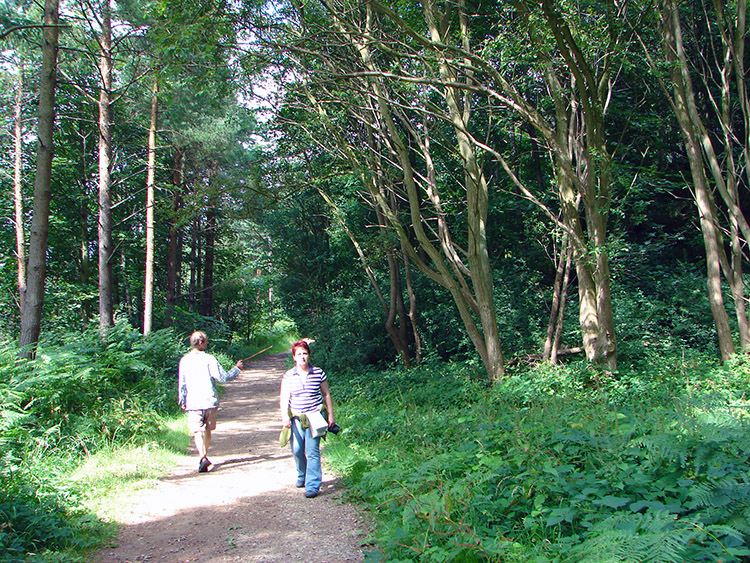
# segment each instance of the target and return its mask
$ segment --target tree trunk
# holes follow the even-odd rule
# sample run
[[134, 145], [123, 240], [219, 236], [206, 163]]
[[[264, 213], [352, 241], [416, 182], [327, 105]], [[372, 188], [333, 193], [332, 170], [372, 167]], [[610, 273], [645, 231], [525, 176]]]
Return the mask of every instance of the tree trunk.
[[[90, 242], [88, 229], [90, 194], [87, 188], [87, 167], [88, 147], [86, 142], [88, 135], [79, 124], [80, 152], [80, 159], [79, 163], [80, 171], [79, 181], [81, 197], [78, 202], [79, 240], [79, 282], [84, 288], [90, 284], [91, 269]], [[81, 301], [81, 320], [84, 324], [88, 323], [93, 311], [94, 300], [87, 295]]]
[[[392, 250], [385, 249], [389, 269], [390, 289], [390, 299], [387, 303], [374, 272], [361, 245], [347, 225], [336, 202], [323, 190], [318, 186], [316, 186], [320, 195], [329, 206], [335, 219], [347, 234], [355, 249], [376, 295], [384, 311], [385, 317], [384, 326], [397, 353], [406, 367], [411, 367], [411, 358], [409, 352], [408, 339], [406, 339], [402, 328], [405, 324], [405, 318], [403, 314], [403, 302], [401, 302], [402, 313], [399, 317], [399, 310], [397, 296], [400, 291], [400, 283], [399, 268], [394, 258]], [[379, 225], [384, 226], [383, 214], [376, 209]], [[397, 324], [397, 319], [401, 320]]]
[[697, 122], [697, 111], [695, 107], [695, 97], [682, 42], [682, 36], [677, 5], [671, 0], [663, 0], [663, 15], [664, 51], [667, 61], [671, 63], [670, 70], [674, 91], [673, 108], [679, 124], [685, 145], [693, 181], [695, 202], [698, 208], [706, 255], [707, 286], [710, 306], [716, 330], [721, 358], [725, 362], [735, 351], [727, 312], [724, 303], [721, 280], [721, 264], [725, 257], [715, 204], [708, 182], [700, 142], [700, 128]]
[[18, 298], [19, 313], [22, 314], [22, 306], [26, 291], [26, 262], [25, 239], [23, 216], [23, 180], [22, 159], [23, 145], [22, 140], [23, 136], [22, 125], [22, 105], [24, 85], [23, 76], [24, 68], [21, 62], [18, 74], [14, 116], [14, 196], [16, 251]]
[[111, 12], [109, 0], [105, 0], [102, 5], [102, 29], [100, 41], [101, 48], [100, 57], [100, 69], [102, 84], [100, 89], [99, 108], [99, 216], [98, 224], [99, 308], [99, 329], [106, 329], [114, 325], [113, 294], [113, 270], [111, 261], [113, 249], [112, 197], [111, 192], [112, 188], [111, 171], [112, 147], [111, 129], [112, 119], [111, 97], [112, 85], [112, 50], [111, 27]]
[[557, 353], [564, 317], [564, 313], [572, 256], [572, 249], [568, 235], [563, 235], [562, 244], [557, 259], [555, 279], [553, 285], [553, 294], [546, 338], [543, 349], [543, 359], [553, 364], [557, 363]]
[[[505, 373], [495, 309], [492, 273], [487, 247], [486, 230], [488, 207], [488, 189], [487, 180], [474, 148], [472, 141], [467, 133], [471, 114], [471, 94], [462, 88], [445, 86], [444, 95], [455, 132], [464, 168], [464, 180], [467, 198], [468, 263], [474, 296], [478, 309], [478, 316], [482, 331], [482, 345], [478, 349], [490, 377], [494, 380], [502, 378]], [[439, 17], [434, 1], [422, 4], [432, 39], [436, 44], [445, 40], [438, 25]], [[470, 52], [468, 25], [463, 0], [458, 0], [460, 35], [465, 51]], [[455, 84], [460, 81], [453, 68], [443, 59], [440, 65], [440, 74], [447, 84]], [[465, 79], [468, 87], [472, 77], [469, 73]]]
[[190, 261], [190, 273], [189, 282], [188, 301], [193, 312], [197, 312], [196, 303], [196, 298], [198, 290], [201, 284], [201, 246], [202, 242], [201, 223], [200, 217], [195, 217], [192, 222], [191, 234]]
[[564, 315], [567, 301], [568, 289], [570, 279], [573, 253], [569, 245], [566, 257], [565, 268], [563, 279], [563, 285], [561, 291], [561, 296], [556, 327], [552, 347], [549, 358], [549, 360], [553, 365], [557, 363], [558, 356], [560, 351], [561, 339], [564, 326]]
[[201, 314], [208, 317], [213, 316], [214, 272], [215, 247], [217, 232], [217, 222], [216, 211], [213, 209], [209, 209], [206, 214], [206, 225], [203, 240], [204, 255], [203, 266], [203, 283], [201, 293]]
[[416, 364], [420, 364], [422, 359], [422, 344], [418, 321], [416, 295], [413, 287], [410, 270], [410, 264], [408, 256], [405, 250], [403, 241], [401, 241], [401, 252], [404, 269], [404, 273], [407, 293], [409, 300], [409, 306], [408, 315], [411, 327], [414, 344], [414, 356]]
[[715, 208], [703, 166], [700, 151], [690, 130], [689, 124], [684, 123], [683, 134], [689, 160], [694, 187], [695, 200], [699, 213], [701, 231], [703, 235], [706, 259], [707, 286], [710, 306], [716, 330], [720, 354], [723, 361], [728, 360], [735, 351], [728, 315], [724, 303], [721, 280], [721, 263], [723, 250], [721, 234], [717, 227], [718, 219], [715, 214]]
[[550, 58], [547, 62], [545, 78], [555, 103], [555, 131], [556, 141], [553, 152], [556, 163], [558, 187], [562, 203], [564, 220], [573, 245], [580, 299], [579, 320], [584, 348], [589, 362], [605, 365], [610, 371], [617, 368], [617, 348], [610, 288], [610, 273], [607, 248], [607, 229], [609, 208], [611, 203], [611, 159], [604, 137], [604, 124], [606, 101], [612, 87], [607, 56], [595, 62], [586, 59], [566, 21], [552, 0], [542, 0], [542, 11], [555, 40], [567, 72], [561, 75]]
[[179, 284], [181, 265], [181, 233], [177, 226], [177, 215], [181, 207], [182, 172], [184, 159], [184, 153], [180, 148], [175, 148], [173, 159], [172, 175], [173, 193], [172, 215], [170, 219], [169, 242], [169, 247], [167, 263], [167, 282], [166, 297], [165, 326], [171, 326], [174, 309], [177, 303], [177, 297], [179, 293]]
[[146, 251], [144, 297], [144, 311], [143, 334], [148, 335], [152, 329], [153, 301], [153, 279], [154, 257], [154, 191], [156, 159], [156, 138], [158, 114], [158, 82], [156, 76], [153, 84], [148, 142], [148, 156], [146, 216]]
[[745, 351], [750, 351], [750, 323], [748, 322], [747, 309], [745, 301], [743, 270], [743, 252], [738, 223], [734, 217], [730, 217], [730, 228], [731, 262], [728, 266], [728, 271], [725, 275], [729, 281], [734, 303], [741, 349]]
[[46, 273], [46, 258], [48, 242], [51, 193], [51, 184], [52, 162], [54, 148], [53, 141], [57, 63], [59, 7], [58, 0], [45, 0], [44, 13], [44, 26], [42, 50], [42, 65], [40, 73], [37, 159], [33, 205], [33, 216], [30, 231], [30, 237], [28, 271], [25, 297], [21, 309], [21, 316], [19, 345], [22, 349], [21, 353], [27, 357], [33, 357], [40, 336]]

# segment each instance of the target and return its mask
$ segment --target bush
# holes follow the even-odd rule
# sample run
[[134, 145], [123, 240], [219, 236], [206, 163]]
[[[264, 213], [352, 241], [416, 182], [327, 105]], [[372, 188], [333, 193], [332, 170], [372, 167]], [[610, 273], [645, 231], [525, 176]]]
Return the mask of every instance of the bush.
[[[81, 500], [66, 481], [68, 474], [84, 458], [103, 448], [115, 448], [127, 443], [144, 443], [161, 431], [162, 415], [177, 411], [176, 398], [177, 363], [185, 348], [170, 330], [154, 332], [145, 338], [125, 323], [119, 323], [102, 337], [98, 329], [61, 335], [54, 341], [41, 341], [34, 361], [18, 359], [16, 347], [8, 344], [0, 349], [0, 370], [3, 374], [0, 384], [0, 474], [3, 484], [0, 497], [0, 561], [23, 561], [26, 553], [47, 553], [51, 559], [59, 551], [84, 549], [99, 537], [98, 524], [81, 510]], [[65, 555], [62, 560], [73, 560], [76, 555]]]
[[541, 561], [556, 562], [601, 561], [741, 561], [750, 556], [750, 481], [746, 469], [750, 459], [750, 437], [746, 413], [747, 361], [738, 359], [728, 367], [688, 362], [681, 357], [661, 358], [653, 372], [638, 375], [635, 371], [607, 377], [585, 365], [520, 367], [507, 380], [491, 388], [483, 388], [466, 365], [443, 365], [441, 370], [427, 369], [360, 373], [339, 378], [333, 386], [343, 433], [326, 447], [326, 454], [345, 474], [355, 496], [373, 507], [378, 519], [377, 541], [383, 553], [369, 555], [372, 561]]
[[66, 510], [62, 504], [53, 497], [40, 498], [26, 486], [18, 482], [17, 477], [8, 480], [4, 479], [4, 486], [0, 491], [0, 554], [0, 561], [6, 562], [23, 560], [26, 554], [44, 550], [64, 547], [73, 534], [73, 527], [68, 520]]

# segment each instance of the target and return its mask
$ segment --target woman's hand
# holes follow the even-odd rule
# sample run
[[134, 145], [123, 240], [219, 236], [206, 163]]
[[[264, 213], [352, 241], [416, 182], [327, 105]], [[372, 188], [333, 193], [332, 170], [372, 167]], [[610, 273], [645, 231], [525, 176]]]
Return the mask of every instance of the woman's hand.
[[235, 367], [241, 370], [244, 369], [244, 365], [242, 360], [239, 360], [235, 365]]
[[291, 428], [291, 419], [287, 418], [284, 418], [282, 421], [282, 426], [285, 428]]

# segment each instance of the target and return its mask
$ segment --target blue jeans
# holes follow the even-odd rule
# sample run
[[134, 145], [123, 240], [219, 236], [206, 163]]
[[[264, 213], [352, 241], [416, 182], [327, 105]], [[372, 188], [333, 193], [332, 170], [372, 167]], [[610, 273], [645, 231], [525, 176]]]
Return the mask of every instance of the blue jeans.
[[304, 482], [306, 492], [318, 493], [322, 482], [322, 471], [320, 453], [320, 437], [314, 438], [311, 433], [310, 428], [302, 429], [299, 418], [293, 418], [291, 430], [291, 449], [295, 460], [297, 471], [297, 479], [298, 483]]

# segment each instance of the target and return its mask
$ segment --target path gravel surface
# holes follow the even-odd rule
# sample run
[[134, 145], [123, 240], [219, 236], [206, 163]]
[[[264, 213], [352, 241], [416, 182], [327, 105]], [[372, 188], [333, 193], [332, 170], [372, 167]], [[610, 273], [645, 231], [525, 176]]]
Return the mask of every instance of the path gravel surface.
[[[132, 507], [124, 517], [118, 538], [94, 556], [91, 563], [125, 563], [146, 562], [173, 563], [193, 562], [210, 563], [246, 562], [251, 563], [336, 563], [363, 562], [371, 522], [361, 510], [342, 501], [342, 485], [324, 466], [324, 479], [320, 494], [309, 500], [294, 485], [296, 473], [289, 448], [279, 448], [278, 390], [285, 365], [285, 354], [267, 356], [248, 362], [238, 378], [227, 384], [209, 452], [213, 465], [207, 473], [197, 473], [197, 455], [186, 456], [172, 474], [160, 480], [154, 488], [140, 491], [127, 501]], [[335, 385], [331, 385], [335, 405]]]

